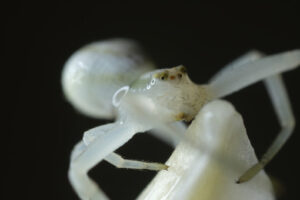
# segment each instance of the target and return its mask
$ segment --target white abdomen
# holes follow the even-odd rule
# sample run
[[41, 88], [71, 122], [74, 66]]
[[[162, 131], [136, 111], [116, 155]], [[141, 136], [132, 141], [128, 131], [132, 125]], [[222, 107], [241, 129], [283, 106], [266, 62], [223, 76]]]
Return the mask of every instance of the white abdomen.
[[62, 75], [62, 81], [63, 91], [68, 101], [79, 111], [89, 116], [99, 118], [112, 118], [116, 115], [112, 104], [112, 97], [115, 91], [121, 87], [129, 84], [142, 74], [146, 72], [154, 69], [154, 65], [143, 55], [138, 45], [134, 41], [122, 39], [113, 39], [94, 43], [93, 43], [83, 47], [73, 54], [65, 64]]

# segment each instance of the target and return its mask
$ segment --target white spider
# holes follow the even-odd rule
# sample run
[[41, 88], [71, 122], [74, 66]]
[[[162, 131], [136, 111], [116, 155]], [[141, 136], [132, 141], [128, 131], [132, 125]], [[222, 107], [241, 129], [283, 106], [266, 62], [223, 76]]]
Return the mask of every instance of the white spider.
[[69, 171], [69, 178], [73, 187], [81, 199], [108, 199], [96, 184], [87, 176], [87, 172], [99, 162], [105, 160], [117, 167], [124, 168], [158, 170], [167, 169], [166, 164], [144, 162], [124, 159], [114, 151], [133, 137], [136, 133], [156, 129], [155, 132], [164, 133], [157, 135], [169, 142], [176, 144], [182, 139], [186, 139], [192, 144], [193, 142], [183, 136], [186, 127], [178, 121], [184, 120], [188, 121], [192, 120], [204, 105], [213, 100], [224, 97], [258, 81], [263, 80], [271, 97], [273, 105], [280, 121], [281, 131], [271, 146], [263, 156], [260, 161], [240, 176], [237, 182], [241, 183], [249, 180], [259, 172], [278, 152], [290, 136], [294, 128], [295, 122], [288, 97], [280, 73], [296, 68], [300, 63], [300, 49], [265, 57], [259, 51], [251, 51], [227, 66], [205, 85], [198, 85], [192, 82], [187, 75], [185, 67], [181, 66], [168, 69], [153, 70], [153, 65], [141, 52], [137, 44], [129, 40], [115, 39], [91, 44], [78, 51], [69, 59], [64, 68], [62, 79], [64, 92], [68, 100], [79, 110], [85, 114], [94, 117], [117, 118], [114, 123], [99, 126], [84, 132], [83, 140], [76, 145], [72, 153]]

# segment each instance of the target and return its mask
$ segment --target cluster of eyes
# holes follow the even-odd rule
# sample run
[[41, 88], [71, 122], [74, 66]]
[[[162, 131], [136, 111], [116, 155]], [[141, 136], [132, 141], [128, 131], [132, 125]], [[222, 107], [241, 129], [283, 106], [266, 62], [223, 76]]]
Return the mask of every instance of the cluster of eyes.
[[155, 77], [151, 79], [150, 84], [149, 84], [145, 87], [148, 89], [150, 89], [154, 84], [155, 86], [156, 80], [157, 79], [164, 81], [169, 80], [167, 79], [174, 80], [175, 80], [177, 76], [178, 79], [181, 79], [183, 75], [181, 74], [183, 73], [177, 73], [179, 74], [169, 76], [169, 75], [168, 71], [166, 71], [164, 72], [155, 74], [154, 76]]
[[163, 72], [155, 75], [156, 78], [158, 78], [163, 81], [170, 79], [171, 80], [175, 80], [176, 78], [181, 79], [183, 75], [182, 73], [177, 73], [179, 74], [169, 76], [169, 74], [166, 70], [166, 72]]

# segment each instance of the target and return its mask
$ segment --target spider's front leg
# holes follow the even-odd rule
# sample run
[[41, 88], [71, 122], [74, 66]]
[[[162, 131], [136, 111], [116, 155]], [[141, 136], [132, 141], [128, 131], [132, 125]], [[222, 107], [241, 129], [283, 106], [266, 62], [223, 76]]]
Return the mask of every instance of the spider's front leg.
[[271, 146], [263, 156], [260, 161], [248, 170], [238, 179], [237, 183], [248, 181], [264, 168], [267, 163], [274, 157], [286, 142], [291, 135], [294, 128], [295, 122], [290, 103], [283, 81], [279, 73], [281, 73], [295, 68], [300, 65], [300, 50], [296, 50], [288, 52], [262, 58], [263, 54], [259, 52], [255, 51], [250, 52], [227, 66], [211, 80], [209, 86], [215, 98], [223, 97], [261, 80], [264, 80], [266, 86], [282, 128], [279, 134]]
[[98, 163], [102, 160], [105, 160], [118, 168], [155, 170], [155, 171], [167, 169], [169, 167], [164, 164], [124, 159], [119, 155], [113, 152], [116, 149], [128, 141], [138, 130], [131, 128], [127, 125], [120, 124], [119, 122], [116, 122], [91, 129], [85, 132], [84, 135], [83, 140], [75, 146], [71, 156], [71, 160], [69, 172], [69, 178], [73, 187], [81, 199], [108, 199], [104, 193], [98, 188], [97, 184], [88, 177], [87, 172]]
[[97, 184], [88, 177], [87, 172], [93, 167], [116, 149], [118, 148], [128, 141], [137, 131], [128, 124], [124, 125], [117, 122], [116, 123], [104, 126], [107, 130], [103, 132], [103, 128], [100, 127], [92, 129], [93, 134], [98, 132], [102, 134], [100, 134], [91, 142], [87, 145], [82, 142], [77, 145], [73, 151], [69, 170], [69, 178], [73, 187], [81, 199], [85, 200], [108, 199], [104, 193], [98, 188]]

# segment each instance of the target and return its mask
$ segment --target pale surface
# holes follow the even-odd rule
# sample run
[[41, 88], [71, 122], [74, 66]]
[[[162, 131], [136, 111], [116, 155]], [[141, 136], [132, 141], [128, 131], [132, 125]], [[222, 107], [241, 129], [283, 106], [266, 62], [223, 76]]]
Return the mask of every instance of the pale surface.
[[104, 41], [95, 42], [85, 46], [77, 51], [69, 58], [64, 67], [62, 75], [62, 84], [65, 97], [73, 106], [83, 114], [91, 117], [111, 119], [115, 117], [116, 113], [115, 109], [111, 103], [113, 94], [121, 87], [129, 84], [145, 72], [153, 70], [155, 67], [152, 63], [142, 52], [138, 44], [131, 40], [125, 39], [112, 39]]
[[263, 170], [250, 181], [242, 184], [234, 183], [243, 172], [257, 162], [256, 156], [248, 138], [241, 116], [235, 111], [231, 104], [224, 101], [217, 100], [207, 104], [197, 116], [188, 130], [187, 135], [199, 143], [203, 148], [199, 150], [192, 148], [190, 144], [182, 143], [177, 147], [170, 158], [166, 163], [170, 166], [168, 171], [161, 171], [152, 181], [141, 194], [138, 198], [140, 200], [155, 200], [176, 199], [181, 200], [185, 199], [194, 200], [202, 199], [207, 200], [254, 200], [268, 200], [275, 199], [271, 182]]

